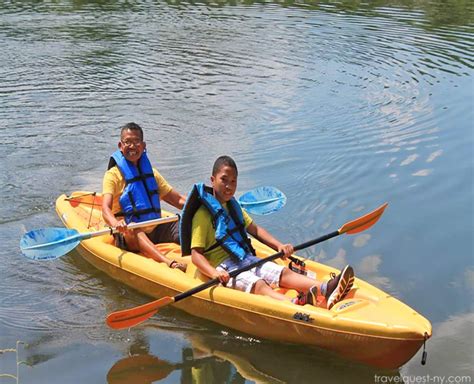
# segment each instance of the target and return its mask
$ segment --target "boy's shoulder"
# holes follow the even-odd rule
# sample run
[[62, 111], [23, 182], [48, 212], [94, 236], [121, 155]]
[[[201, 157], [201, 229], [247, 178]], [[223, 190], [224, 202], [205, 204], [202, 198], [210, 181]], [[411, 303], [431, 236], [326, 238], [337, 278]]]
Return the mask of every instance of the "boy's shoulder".
[[200, 206], [197, 210], [192, 219], [192, 228], [201, 228], [201, 230], [208, 230], [208, 228], [211, 228], [212, 222], [212, 217], [205, 207], [204, 206]]
[[209, 219], [211, 218], [211, 216], [209, 212], [205, 206], [201, 205], [197, 210], [194, 216], [194, 219], [198, 220]]

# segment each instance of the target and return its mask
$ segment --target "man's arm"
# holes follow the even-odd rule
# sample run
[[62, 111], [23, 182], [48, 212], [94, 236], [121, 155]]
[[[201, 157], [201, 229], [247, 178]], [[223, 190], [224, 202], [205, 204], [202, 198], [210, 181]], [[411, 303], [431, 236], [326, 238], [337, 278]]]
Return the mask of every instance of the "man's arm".
[[103, 195], [102, 206], [102, 215], [105, 222], [111, 227], [116, 227], [119, 231], [123, 233], [127, 231], [127, 225], [124, 219], [118, 220], [112, 212], [113, 198], [112, 194], [107, 193]]
[[186, 196], [182, 195], [172, 188], [164, 197], [163, 195], [163, 200], [169, 204], [179, 209], [182, 209], [184, 205], [186, 200]]

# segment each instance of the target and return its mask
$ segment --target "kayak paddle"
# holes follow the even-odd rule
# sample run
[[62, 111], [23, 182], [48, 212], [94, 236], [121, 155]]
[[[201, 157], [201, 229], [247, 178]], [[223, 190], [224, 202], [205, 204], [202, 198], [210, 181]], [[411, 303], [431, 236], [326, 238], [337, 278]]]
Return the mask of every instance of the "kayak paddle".
[[240, 196], [238, 200], [239, 204], [248, 212], [252, 214], [266, 215], [280, 210], [286, 203], [287, 197], [280, 191], [273, 187], [267, 186], [263, 186], [247, 192]]
[[[80, 233], [76, 229], [58, 228], [44, 228], [30, 231], [23, 235], [20, 241], [20, 247], [23, 255], [30, 259], [37, 260], [51, 260], [56, 259], [64, 255], [74, 249], [82, 240], [86, 240], [95, 237], [119, 232], [116, 228], [108, 228], [94, 232]], [[178, 216], [173, 216], [150, 220], [137, 223], [130, 223], [127, 228], [131, 229], [172, 222], [178, 220]]]
[[[172, 297], [166, 296], [162, 298], [133, 308], [114, 312], [108, 315], [106, 321], [107, 325], [114, 329], [124, 329], [132, 327], [143, 322], [157, 313], [160, 308], [187, 298], [212, 286], [216, 285], [220, 282], [218, 278], [214, 278], [189, 290]], [[389, 203], [385, 203], [373, 211], [352, 221], [346, 223], [336, 231], [320, 237], [295, 246], [293, 250], [298, 251], [324, 241], [345, 233], [349, 234], [353, 234], [361, 232], [373, 226], [380, 218], [388, 204]], [[238, 269], [228, 272], [231, 278], [243, 272], [283, 256], [283, 252], [279, 252]]]
[[[84, 233], [79, 233], [76, 229], [59, 228], [55, 227], [51, 228], [38, 229], [30, 231], [23, 236], [20, 241], [20, 248], [23, 255], [33, 260], [54, 260], [66, 254], [75, 248], [82, 241], [90, 238], [119, 232], [114, 228], [108, 228], [94, 232]], [[286, 203], [286, 196], [275, 187], [260, 187], [242, 194], [243, 200], [241, 204], [250, 213], [264, 215], [274, 212], [282, 208]], [[178, 216], [172, 216], [163, 218], [128, 224], [128, 228], [130, 229], [162, 224], [178, 220]], [[252, 201], [252, 204], [248, 204], [247, 201]]]

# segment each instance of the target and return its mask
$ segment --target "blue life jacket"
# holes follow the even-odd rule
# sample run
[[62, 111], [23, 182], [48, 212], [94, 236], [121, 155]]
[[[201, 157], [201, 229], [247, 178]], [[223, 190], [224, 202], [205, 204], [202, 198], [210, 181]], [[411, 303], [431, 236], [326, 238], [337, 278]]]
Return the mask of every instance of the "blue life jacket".
[[120, 150], [118, 150], [112, 154], [109, 162], [108, 169], [116, 165], [124, 177], [126, 185], [122, 194], [119, 199], [120, 204], [122, 211], [116, 214], [118, 216], [125, 216], [126, 223], [135, 222], [140, 222], [160, 218], [161, 216], [160, 198], [157, 184], [153, 172], [151, 164], [145, 152], [144, 151], [138, 163], [138, 167], [126, 159]]
[[238, 202], [233, 198], [227, 203], [228, 213], [218, 200], [213, 195], [213, 189], [204, 185], [203, 183], [198, 183], [193, 186], [192, 190], [188, 196], [182, 212], [180, 223], [180, 233], [182, 256], [191, 254], [191, 243], [192, 221], [193, 217], [200, 206], [204, 205], [211, 215], [215, 231], [216, 243], [203, 251], [207, 252], [220, 246], [230, 255], [242, 260], [249, 254], [256, 254], [249, 239], [245, 228], [242, 210]]

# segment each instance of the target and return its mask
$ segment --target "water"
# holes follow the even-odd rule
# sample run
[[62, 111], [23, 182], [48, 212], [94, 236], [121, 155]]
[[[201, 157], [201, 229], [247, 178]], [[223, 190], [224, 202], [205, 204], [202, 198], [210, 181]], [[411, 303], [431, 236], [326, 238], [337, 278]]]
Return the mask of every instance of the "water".
[[[0, 122], [1, 142], [0, 269], [0, 349], [17, 349], [22, 364], [18, 367], [21, 383], [189, 382], [191, 373], [219, 382], [373, 382], [397, 378], [471, 376], [474, 367], [473, 158], [473, 8], [470, 2], [327, 2], [100, 2], [66, 1], [53, 3], [5, 2], [0, 5]], [[101, 190], [101, 179], [109, 157], [118, 142], [118, 126], [133, 120], [144, 126], [148, 149], [155, 165], [175, 188], [186, 193], [194, 181], [207, 181], [214, 158], [226, 153], [238, 162], [240, 192], [262, 185], [275, 185], [289, 196], [284, 211], [255, 220], [282, 239], [297, 244], [334, 230], [347, 221], [387, 201], [390, 206], [376, 227], [356, 237], [342, 236], [300, 254], [336, 267], [351, 262], [357, 275], [406, 302], [433, 322], [434, 336], [427, 344], [428, 364], [420, 366], [420, 352], [398, 372], [382, 372], [341, 360], [327, 353], [251, 338], [168, 307], [144, 325], [122, 333], [109, 330], [103, 322], [107, 313], [143, 303], [149, 300], [92, 268], [74, 252], [54, 262], [30, 262], [19, 254], [19, 239], [27, 230], [61, 225], [53, 207], [56, 196], [76, 190]], [[15, 352], [0, 353], [0, 374], [16, 375]], [[1, 383], [15, 380], [0, 376]]]

